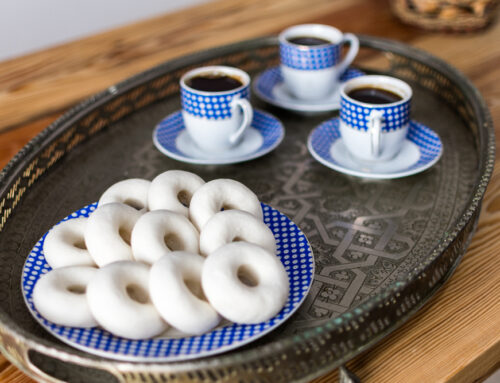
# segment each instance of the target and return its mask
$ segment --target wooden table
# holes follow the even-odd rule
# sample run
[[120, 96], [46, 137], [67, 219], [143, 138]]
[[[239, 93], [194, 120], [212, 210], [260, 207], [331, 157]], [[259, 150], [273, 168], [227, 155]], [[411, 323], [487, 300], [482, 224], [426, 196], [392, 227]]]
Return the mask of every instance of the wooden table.
[[[381, 36], [401, 40], [439, 56], [464, 72], [480, 90], [489, 106], [498, 129], [500, 129], [500, 23], [480, 33], [465, 35], [432, 34], [402, 24], [393, 17], [386, 1], [360, 0], [222, 0], [118, 29], [89, 38], [9, 61], [0, 63], [0, 168], [4, 165], [26, 142], [78, 101], [127, 77], [169, 59], [202, 49], [279, 31], [289, 25], [307, 22], [331, 24], [345, 31]], [[464, 259], [453, 276], [422, 310], [398, 330], [375, 347], [352, 360], [347, 366], [365, 382], [473, 382], [482, 380], [500, 367], [500, 198], [500, 170], [497, 166], [485, 198], [477, 232]], [[32, 381], [0, 355], [0, 382], [28, 382]], [[338, 373], [334, 371], [315, 382], [335, 381]]]

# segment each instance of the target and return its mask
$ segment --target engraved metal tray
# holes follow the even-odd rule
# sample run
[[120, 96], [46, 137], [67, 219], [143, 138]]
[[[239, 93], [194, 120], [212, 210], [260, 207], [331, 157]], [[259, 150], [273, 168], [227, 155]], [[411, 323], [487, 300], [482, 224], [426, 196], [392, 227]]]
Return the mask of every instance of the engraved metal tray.
[[[306, 150], [306, 139], [312, 128], [335, 113], [312, 116], [302, 116], [270, 107], [253, 98], [254, 105], [277, 115], [285, 125], [286, 135], [282, 144], [272, 153], [249, 162], [232, 165], [204, 166], [185, 164], [166, 157], [154, 148], [151, 137], [154, 126], [166, 115], [180, 108], [178, 79], [189, 68], [211, 64], [224, 64], [242, 68], [254, 76], [279, 62], [276, 38], [263, 38], [214, 49], [168, 62], [110, 88], [78, 105], [46, 129], [21, 150], [0, 174], [0, 346], [6, 357], [31, 376], [45, 381], [100, 382], [191, 382], [199, 381], [278, 382], [305, 381], [331, 370], [371, 346], [395, 329], [423, 305], [451, 274], [465, 251], [477, 223], [481, 202], [494, 165], [494, 131], [487, 107], [478, 92], [465, 77], [449, 65], [426, 53], [394, 41], [360, 35], [363, 62], [377, 62], [378, 55], [386, 61], [385, 67], [367, 67], [362, 70], [389, 74], [405, 79], [414, 89], [413, 118], [431, 127], [441, 136], [445, 153], [436, 167], [418, 175], [389, 181], [369, 181], [340, 174], [316, 162]], [[298, 312], [284, 325], [255, 343], [221, 355], [187, 362], [165, 363], [126, 363], [95, 357], [67, 346], [45, 332], [30, 315], [23, 301], [20, 285], [22, 265], [33, 245], [53, 225], [66, 215], [97, 199], [106, 186], [127, 177], [151, 178], [163, 171], [176, 168], [195, 172], [206, 180], [228, 176], [243, 182], [258, 194], [259, 198], [290, 217], [306, 234], [313, 248], [316, 261], [316, 274], [309, 296]]]

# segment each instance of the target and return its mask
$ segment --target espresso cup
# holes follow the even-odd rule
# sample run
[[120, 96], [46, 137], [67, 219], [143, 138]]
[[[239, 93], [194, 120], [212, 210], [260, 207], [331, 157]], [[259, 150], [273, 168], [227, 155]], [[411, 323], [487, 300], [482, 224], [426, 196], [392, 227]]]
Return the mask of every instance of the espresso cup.
[[[305, 24], [291, 27], [283, 31], [279, 36], [281, 64], [281, 72], [286, 86], [292, 95], [299, 99], [312, 101], [321, 99], [330, 95], [340, 84], [339, 78], [353, 61], [359, 50], [359, 41], [355, 35], [348, 33], [344, 34], [334, 27], [318, 24]], [[350, 47], [345, 57], [341, 60], [341, 50], [344, 43], [349, 43]]]
[[250, 78], [247, 73], [237, 68], [222, 66], [207, 66], [192, 70], [183, 75], [180, 81], [181, 93], [182, 113], [185, 127], [190, 137], [199, 148], [210, 153], [216, 153], [230, 148], [238, 144], [247, 128], [251, 125], [253, 117], [253, 110], [249, 100], [249, 93]]
[[401, 149], [408, 133], [412, 92], [411, 87], [406, 83], [393, 77], [377, 75], [368, 75], [349, 80], [341, 88], [340, 127], [340, 134], [347, 149], [356, 158], [366, 161], [384, 161], [395, 157]]

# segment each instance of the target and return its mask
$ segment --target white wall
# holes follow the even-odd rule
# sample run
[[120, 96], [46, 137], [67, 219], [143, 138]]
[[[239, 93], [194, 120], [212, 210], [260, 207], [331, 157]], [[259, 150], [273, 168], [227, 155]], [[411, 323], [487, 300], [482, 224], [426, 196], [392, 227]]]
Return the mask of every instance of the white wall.
[[123, 25], [197, 4], [207, 2], [211, 0], [0, 0], [0, 61], [29, 53], [62, 43], [77, 39]]

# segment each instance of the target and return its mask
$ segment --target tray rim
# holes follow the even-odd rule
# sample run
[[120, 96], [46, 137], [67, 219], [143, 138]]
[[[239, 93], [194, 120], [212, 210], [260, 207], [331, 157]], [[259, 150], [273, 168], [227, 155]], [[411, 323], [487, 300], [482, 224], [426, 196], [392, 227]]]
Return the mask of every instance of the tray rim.
[[[364, 315], [404, 290], [406, 286], [426, 272], [466, 229], [474, 218], [477, 222], [482, 199], [493, 170], [495, 158], [495, 137], [493, 123], [486, 104], [480, 93], [469, 80], [460, 71], [444, 61], [424, 51], [394, 40], [362, 35], [358, 35], [361, 44], [373, 49], [398, 54], [416, 61], [421, 61], [440, 72], [445, 72], [453, 82], [463, 93], [472, 106], [479, 132], [478, 153], [479, 170], [476, 181], [470, 196], [454, 228], [436, 246], [419, 265], [408, 274], [403, 283], [396, 282], [358, 306], [330, 320], [324, 325], [303, 332], [266, 345], [262, 345], [235, 354], [221, 355], [216, 360], [204, 359], [193, 361], [168, 363], [169, 370], [174, 372], [192, 368], [214, 367], [237, 361], [243, 362], [284, 350], [288, 347], [310, 339], [324, 332], [333, 332], [353, 320], [361, 319]], [[46, 128], [20, 150], [0, 173], [0, 196], [5, 195], [10, 181], [19, 174], [21, 168], [42, 150], [45, 144], [63, 133], [65, 128], [86, 114], [114, 98], [116, 94], [124, 92], [158, 76], [158, 74], [175, 70], [197, 62], [233, 52], [239, 48], [246, 49], [276, 46], [277, 38], [273, 36], [243, 41], [206, 50], [178, 58], [164, 63], [129, 78], [99, 93], [88, 98], [71, 109]], [[102, 359], [87, 355], [81, 356], [60, 348], [45, 340], [38, 342], [24, 335], [30, 333], [14, 323], [4, 311], [0, 311], [0, 334], [9, 334], [18, 344], [23, 343], [26, 349], [32, 349], [53, 358], [86, 366], [110, 370], [122, 371], [136, 369], [144, 366], [149, 369], [162, 368], [161, 364], [115, 362], [104, 359], [105, 364], [112, 364], [113, 369], [102, 364]], [[393, 331], [412, 316], [435, 292], [452, 272], [465, 252], [465, 250], [424, 299], [398, 321], [359, 348], [354, 352], [338, 361], [337, 365], [366, 349]], [[16, 359], [15, 364], [26, 372], [26, 368]], [[333, 369], [335, 365], [330, 365], [327, 369]], [[12, 360], [9, 353], [4, 353]], [[470, 241], [470, 235], [466, 242]]]

